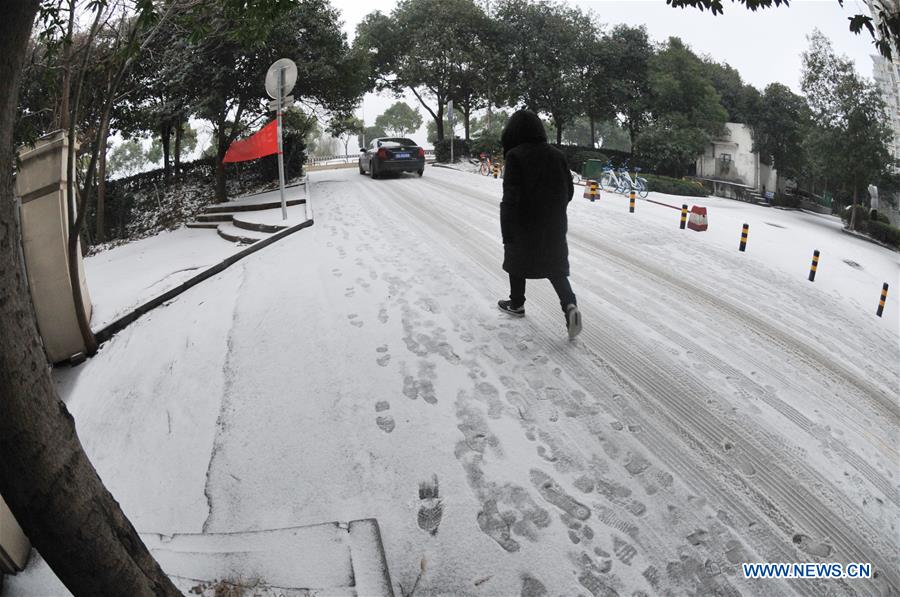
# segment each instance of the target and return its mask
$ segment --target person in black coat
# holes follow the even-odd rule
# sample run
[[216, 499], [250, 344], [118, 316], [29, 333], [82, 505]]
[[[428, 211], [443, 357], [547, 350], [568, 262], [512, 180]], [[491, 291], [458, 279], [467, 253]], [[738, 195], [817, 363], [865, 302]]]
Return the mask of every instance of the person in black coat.
[[501, 136], [505, 159], [505, 169], [500, 216], [504, 253], [503, 269], [510, 275], [510, 299], [497, 302], [500, 309], [513, 315], [524, 316], [526, 279], [549, 279], [558, 295], [570, 337], [574, 338], [581, 330], [581, 317], [574, 294], [568, 281], [569, 272], [566, 210], [574, 190], [571, 174], [564, 154], [549, 144], [540, 118], [533, 111], [519, 110], [511, 116]]

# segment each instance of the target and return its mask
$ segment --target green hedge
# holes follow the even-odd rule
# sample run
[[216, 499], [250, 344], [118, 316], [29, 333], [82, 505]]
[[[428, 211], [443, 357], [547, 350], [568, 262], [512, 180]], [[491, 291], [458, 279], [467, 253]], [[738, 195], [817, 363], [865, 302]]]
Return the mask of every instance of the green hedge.
[[649, 190], [653, 192], [657, 192], [674, 195], [698, 197], [704, 197], [709, 194], [699, 182], [682, 179], [678, 179], [662, 176], [641, 173], [642, 177], [647, 179]]
[[771, 202], [774, 206], [794, 208], [801, 208], [801, 202], [800, 197], [792, 194], [776, 193]]
[[856, 205], [855, 207], [849, 206], [841, 211], [841, 219], [849, 226], [851, 219], [851, 215], [854, 210], [856, 213], [856, 225], [858, 229], [865, 230], [866, 225], [869, 221], [870, 217], [870, 210], [869, 210], [861, 205]]
[[[450, 139], [445, 138], [439, 141], [434, 144], [435, 157], [437, 162], [446, 163], [450, 162]], [[463, 139], [454, 139], [454, 158], [457, 160], [470, 154], [468, 142]]]
[[852, 211], [856, 210], [856, 227], [858, 232], [862, 232], [867, 234], [871, 237], [895, 248], [900, 248], [900, 228], [891, 225], [889, 220], [885, 214], [867, 208], [861, 205], [854, 206], [856, 207], [843, 209], [840, 216], [849, 227]]
[[591, 147], [572, 145], [557, 146], [563, 152], [566, 157], [569, 169], [576, 172], [581, 173], [584, 162], [588, 159], [599, 159], [605, 162], [611, 160], [616, 167], [629, 160], [629, 166], [640, 165], [631, 161], [631, 154], [606, 148], [599, 150]]
[[896, 248], [900, 249], [900, 228], [885, 223], [881, 221], [871, 220], [866, 223], [866, 230], [870, 236], [884, 243]]

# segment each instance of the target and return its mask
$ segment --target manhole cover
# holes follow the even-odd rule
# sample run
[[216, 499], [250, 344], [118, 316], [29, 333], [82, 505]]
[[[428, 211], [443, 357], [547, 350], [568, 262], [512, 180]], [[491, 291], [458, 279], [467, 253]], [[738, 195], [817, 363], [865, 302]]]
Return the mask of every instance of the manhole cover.
[[854, 269], [863, 270], [863, 267], [858, 263], [852, 260], [845, 259], [843, 262]]

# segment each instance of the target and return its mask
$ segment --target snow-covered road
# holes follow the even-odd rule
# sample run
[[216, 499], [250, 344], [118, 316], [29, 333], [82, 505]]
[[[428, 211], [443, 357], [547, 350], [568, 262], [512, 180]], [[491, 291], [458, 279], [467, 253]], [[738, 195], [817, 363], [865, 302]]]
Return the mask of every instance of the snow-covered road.
[[[710, 198], [696, 201], [710, 208], [711, 230], [705, 233], [678, 230], [678, 211], [640, 201], [634, 215], [620, 196], [591, 203], [577, 197], [569, 208], [572, 280], [586, 329], [576, 342], [566, 341], [563, 318], [549, 282], [528, 281], [527, 318], [512, 320], [494, 306], [507, 292], [497, 216], [501, 181], [429, 166], [425, 176], [373, 181], [349, 169], [313, 173], [316, 225], [252, 256], [124, 330], [85, 366], [56, 374], [85, 445], [103, 478], [140, 532], [228, 532], [377, 517], [397, 594], [410, 591], [425, 561], [416, 595], [896, 594], [900, 589], [898, 546], [898, 363], [897, 296], [891, 296], [883, 320], [873, 316], [881, 281], [898, 282], [897, 254], [841, 234], [834, 220]], [[878, 578], [866, 580], [746, 580], [741, 562], [832, 562], [871, 562]], [[816, 283], [805, 280], [813, 247], [824, 254]], [[742, 221], [752, 224], [747, 254], [736, 251]]]

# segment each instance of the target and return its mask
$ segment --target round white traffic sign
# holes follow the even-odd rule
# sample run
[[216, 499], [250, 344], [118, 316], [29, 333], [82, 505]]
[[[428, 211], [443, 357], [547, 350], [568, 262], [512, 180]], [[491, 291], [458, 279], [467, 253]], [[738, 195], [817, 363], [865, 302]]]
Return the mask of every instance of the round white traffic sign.
[[283, 87], [281, 91], [282, 98], [291, 92], [297, 80], [297, 68], [295, 63], [291, 60], [286, 58], [282, 58], [273, 63], [269, 68], [266, 75], [265, 84], [266, 91], [271, 98], [278, 99], [278, 93], [280, 73], [284, 71]]

